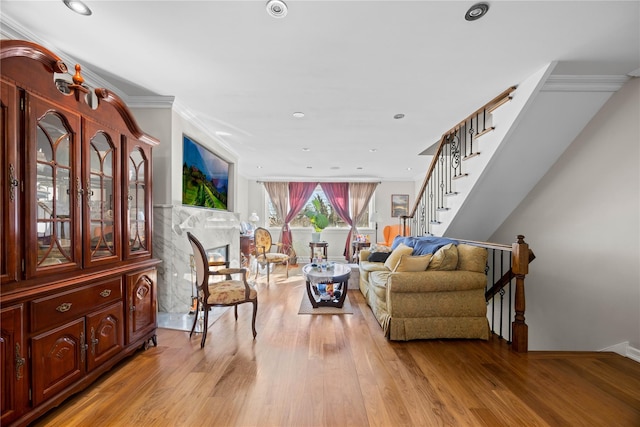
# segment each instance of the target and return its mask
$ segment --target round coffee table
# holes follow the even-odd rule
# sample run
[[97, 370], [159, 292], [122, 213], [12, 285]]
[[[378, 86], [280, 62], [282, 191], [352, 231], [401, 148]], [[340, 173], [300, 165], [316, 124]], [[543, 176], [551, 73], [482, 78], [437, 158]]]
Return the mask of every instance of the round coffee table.
[[308, 296], [313, 308], [325, 306], [342, 308], [347, 294], [348, 285], [351, 269], [347, 264], [339, 264], [331, 263], [326, 269], [322, 269], [314, 264], [307, 264], [301, 269], [306, 282], [306, 287]]

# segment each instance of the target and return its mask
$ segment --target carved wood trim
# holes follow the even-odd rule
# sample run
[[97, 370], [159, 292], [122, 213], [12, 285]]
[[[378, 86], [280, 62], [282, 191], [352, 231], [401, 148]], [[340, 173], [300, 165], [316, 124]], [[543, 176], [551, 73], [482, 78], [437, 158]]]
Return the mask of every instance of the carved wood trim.
[[2, 60], [13, 57], [26, 57], [37, 61], [43, 64], [48, 71], [54, 73], [66, 73], [68, 70], [66, 64], [56, 55], [47, 49], [34, 43], [21, 40], [2, 40], [0, 44], [0, 60]]
[[94, 91], [98, 98], [112, 105], [123, 119], [128, 129], [135, 138], [148, 144], [155, 146], [159, 144], [159, 141], [155, 138], [144, 133], [139, 127], [131, 112], [122, 99], [113, 92], [105, 88], [96, 88]]

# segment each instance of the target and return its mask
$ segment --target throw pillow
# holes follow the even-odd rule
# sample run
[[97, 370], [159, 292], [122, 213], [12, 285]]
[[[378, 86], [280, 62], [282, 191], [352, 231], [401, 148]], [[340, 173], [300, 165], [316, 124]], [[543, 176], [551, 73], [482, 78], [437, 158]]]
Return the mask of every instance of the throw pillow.
[[372, 252], [367, 259], [368, 261], [373, 262], [380, 262], [384, 263], [388, 258], [390, 256], [391, 252]]
[[487, 261], [488, 253], [487, 249], [471, 245], [461, 244], [458, 247], [458, 270], [463, 270], [484, 273]]
[[434, 270], [449, 271], [456, 270], [458, 262], [458, 256], [457, 247], [451, 243], [444, 246], [437, 251], [433, 256], [427, 270]]
[[393, 272], [417, 272], [426, 270], [432, 257], [432, 254], [427, 254], [423, 255], [416, 256], [408, 255], [402, 255], [399, 262]]
[[413, 248], [407, 246], [401, 243], [393, 250], [385, 262], [385, 266], [391, 271], [393, 271], [399, 262], [402, 255], [411, 255], [413, 251]]

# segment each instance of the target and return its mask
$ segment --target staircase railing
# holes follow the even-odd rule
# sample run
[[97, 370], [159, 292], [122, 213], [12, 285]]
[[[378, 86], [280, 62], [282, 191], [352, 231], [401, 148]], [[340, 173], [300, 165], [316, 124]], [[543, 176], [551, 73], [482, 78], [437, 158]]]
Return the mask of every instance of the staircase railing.
[[[501, 244], [455, 239], [460, 242], [486, 248], [488, 252], [488, 257], [486, 269], [487, 283], [485, 290], [485, 297], [488, 307], [487, 316], [492, 333], [505, 340], [512, 345], [513, 350], [519, 352], [528, 352], [528, 327], [525, 322], [525, 295], [524, 282], [529, 263], [535, 259], [535, 255], [524, 240], [524, 236], [518, 234], [517, 241], [510, 246]], [[507, 327], [511, 324], [511, 328]]]
[[[436, 148], [430, 165], [420, 190], [417, 194], [415, 203], [410, 214], [400, 218], [403, 225], [409, 225], [412, 235], [432, 235], [432, 225], [439, 224], [438, 212], [448, 210], [446, 199], [451, 196], [458, 194], [455, 190], [453, 182], [468, 175], [464, 167], [464, 162], [480, 154], [477, 148], [477, 139], [494, 129], [492, 117], [493, 111], [511, 99], [511, 93], [517, 88], [513, 86], [506, 90], [463, 120], [448, 131], [444, 133]], [[427, 152], [422, 154], [431, 154]]]
[[[410, 215], [400, 217], [401, 230], [409, 230], [409, 235], [416, 236], [432, 235], [432, 225], [439, 224], [438, 212], [449, 210], [445, 199], [456, 194], [453, 182], [468, 175], [464, 167], [464, 161], [479, 155], [477, 139], [494, 129], [492, 112], [511, 99], [511, 94], [517, 88], [513, 85], [445, 133], [433, 153], [422, 153], [434, 155]], [[486, 248], [488, 252], [488, 260], [486, 269], [487, 281], [485, 296], [488, 307], [487, 316], [492, 332], [511, 344], [514, 351], [521, 352], [528, 352], [528, 327], [525, 321], [525, 298], [524, 281], [528, 271], [528, 265], [535, 257], [522, 235], [517, 235], [517, 241], [510, 246], [501, 244], [456, 239], [461, 242]]]

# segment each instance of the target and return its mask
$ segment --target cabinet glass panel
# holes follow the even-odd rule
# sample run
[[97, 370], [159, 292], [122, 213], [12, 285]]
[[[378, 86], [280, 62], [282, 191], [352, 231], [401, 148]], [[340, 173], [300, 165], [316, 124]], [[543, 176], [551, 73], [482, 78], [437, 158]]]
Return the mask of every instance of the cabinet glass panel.
[[146, 208], [145, 201], [146, 203], [146, 159], [140, 149], [134, 149], [129, 156], [129, 169], [128, 173], [129, 183], [128, 207], [129, 213], [129, 239], [130, 253], [134, 253], [148, 250], [146, 239], [146, 220], [145, 216]]
[[73, 262], [73, 257], [71, 249], [72, 229], [72, 220], [71, 216], [73, 191], [71, 179], [70, 148], [70, 142], [71, 134], [59, 116], [55, 113], [48, 113], [38, 121], [37, 132], [37, 147], [36, 158], [37, 174], [35, 194], [37, 201], [36, 224], [38, 248], [37, 263], [39, 267]]
[[116, 255], [114, 243], [114, 180], [113, 173], [114, 169], [115, 153], [114, 145], [106, 134], [99, 132], [91, 139], [90, 148], [90, 174], [88, 186], [89, 192], [87, 196], [89, 209], [91, 241], [90, 248], [92, 260]]

